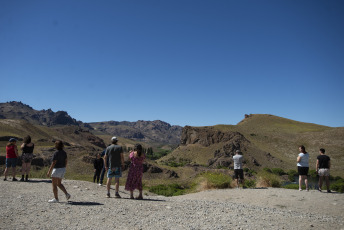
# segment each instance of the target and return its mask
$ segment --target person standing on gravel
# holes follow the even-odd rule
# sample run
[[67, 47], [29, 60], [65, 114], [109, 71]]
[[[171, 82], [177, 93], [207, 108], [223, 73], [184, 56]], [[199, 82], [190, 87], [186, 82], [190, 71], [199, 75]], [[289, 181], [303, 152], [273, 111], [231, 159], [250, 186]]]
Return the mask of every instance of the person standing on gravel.
[[233, 155], [234, 167], [234, 176], [237, 186], [238, 189], [241, 182], [243, 185], [244, 181], [243, 164], [242, 166], [243, 159], [242, 152], [240, 150], [236, 150], [234, 157]]
[[306, 151], [304, 146], [302, 145], [298, 147], [300, 152], [297, 158], [297, 162], [299, 177], [299, 191], [302, 191], [302, 180], [304, 180], [306, 187], [306, 191], [309, 191], [308, 182], [308, 178], [309, 164], [309, 155]]
[[330, 167], [331, 165], [329, 156], [325, 155], [325, 149], [321, 148], [319, 151], [320, 155], [317, 157], [316, 168], [316, 172], [318, 173], [319, 177], [319, 187], [318, 189], [321, 193], [321, 190], [323, 182], [323, 178], [325, 178], [325, 180], [328, 194], [329, 193], [331, 193], [330, 186], [329, 178], [330, 174]]
[[6, 167], [4, 173], [4, 177], [5, 175], [4, 181], [7, 181], [7, 177], [8, 169], [11, 168], [12, 168], [12, 177], [13, 175], [12, 181], [17, 181], [16, 177], [15, 179], [16, 173], [16, 169], [18, 154], [17, 146], [16, 144], [17, 140], [14, 138], [10, 138], [8, 143], [6, 146]]
[[143, 163], [145, 159], [145, 154], [143, 153], [142, 146], [141, 144], [136, 144], [134, 149], [135, 150], [130, 153], [129, 157], [131, 162], [125, 187], [125, 190], [130, 191], [130, 199], [134, 199], [133, 192], [136, 189], [140, 190], [139, 191], [139, 196], [135, 199], [141, 200], [143, 199], [142, 190], [142, 185], [143, 167]]
[[49, 170], [47, 174], [47, 177], [49, 177], [51, 173], [52, 181], [52, 186], [54, 195], [54, 199], [49, 200], [48, 202], [51, 203], [57, 203], [59, 202], [58, 195], [58, 189], [56, 188], [60, 188], [65, 194], [67, 200], [69, 200], [71, 196], [67, 191], [62, 183], [62, 178], [63, 180], [66, 171], [67, 161], [67, 154], [63, 149], [64, 145], [62, 141], [56, 141], [55, 143], [55, 147], [57, 150], [54, 154], [52, 159], [52, 163]]
[[[110, 198], [110, 190], [111, 186], [112, 178], [115, 177], [115, 197], [118, 198], [122, 198], [119, 194], [119, 180], [121, 176], [122, 178], [122, 169], [124, 166], [124, 162], [123, 151], [121, 146], [117, 145], [118, 140], [116, 136], [111, 138], [112, 144], [106, 149], [104, 158], [105, 168], [108, 173], [107, 174], [108, 179], [107, 180], [107, 197]], [[109, 159], [108, 163], [107, 159]]]
[[97, 184], [99, 184], [100, 175], [104, 165], [103, 159], [101, 157], [99, 153], [98, 153], [95, 160], [94, 161], [94, 175], [93, 180], [94, 184], [97, 178]]
[[27, 183], [28, 179], [28, 176], [30, 172], [31, 166], [31, 162], [33, 158], [34, 143], [31, 142], [31, 138], [29, 135], [25, 137], [22, 146], [21, 144], [22, 154], [22, 177], [20, 181], [24, 181], [24, 174], [25, 176], [25, 180]]

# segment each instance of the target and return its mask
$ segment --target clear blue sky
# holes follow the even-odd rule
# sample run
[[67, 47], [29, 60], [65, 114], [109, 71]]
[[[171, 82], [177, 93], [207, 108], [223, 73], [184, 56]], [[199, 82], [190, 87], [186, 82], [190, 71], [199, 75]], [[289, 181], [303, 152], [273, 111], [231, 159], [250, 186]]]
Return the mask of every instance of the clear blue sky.
[[344, 1], [304, 0], [267, 1], [261, 0], [206, 0], [132, 1], [60, 0], [56, 1], [42, 0], [0, 0], [0, 102], [21, 101], [38, 110], [50, 108], [54, 111], [65, 110], [73, 117], [84, 122], [109, 121], [163, 120], [173, 125], [183, 125], [201, 126], [221, 124], [236, 124], [244, 118], [244, 114], [271, 114], [299, 121], [337, 127], [344, 126]]

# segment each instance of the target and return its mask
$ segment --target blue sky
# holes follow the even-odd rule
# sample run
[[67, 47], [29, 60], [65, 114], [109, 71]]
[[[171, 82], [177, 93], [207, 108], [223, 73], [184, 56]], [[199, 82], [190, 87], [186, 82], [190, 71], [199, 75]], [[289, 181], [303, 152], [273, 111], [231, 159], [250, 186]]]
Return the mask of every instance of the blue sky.
[[293, 0], [283, 1], [245, 0], [241, 1], [219, 0], [122, 1], [68, 0], [51, 1], [47, 0], [0, 0], [0, 102], [21, 101], [38, 110], [50, 108], [54, 111], [63, 110], [78, 120], [85, 122], [116, 120], [117, 121], [162, 120], [174, 125], [203, 126], [221, 124], [236, 124], [244, 118], [244, 114], [271, 114], [299, 121], [337, 127], [344, 126], [344, 41], [344, 1]]

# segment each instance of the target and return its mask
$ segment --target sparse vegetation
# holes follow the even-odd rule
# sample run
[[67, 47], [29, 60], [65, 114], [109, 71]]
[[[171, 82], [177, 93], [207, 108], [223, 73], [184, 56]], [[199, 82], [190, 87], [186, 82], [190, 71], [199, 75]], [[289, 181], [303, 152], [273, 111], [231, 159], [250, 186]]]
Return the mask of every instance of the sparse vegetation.
[[248, 176], [252, 176], [258, 173], [255, 171], [255, 170], [247, 168], [244, 168], [243, 170]]
[[215, 188], [219, 189], [230, 188], [230, 185], [232, 181], [231, 177], [222, 173], [214, 172], [205, 172], [200, 175], [200, 176], [203, 180], [204, 178], [203, 183], [205, 184], [205, 188], [208, 189]]
[[162, 161], [163, 164], [171, 167], [182, 167], [186, 165], [187, 164], [191, 163], [191, 160], [182, 158], [177, 159], [174, 157], [169, 158], [167, 161]]
[[295, 180], [295, 178], [298, 174], [299, 173], [295, 170], [290, 170], [286, 173], [288, 174], [288, 178], [290, 182], [294, 182]]
[[168, 196], [175, 196], [182, 195], [185, 193], [185, 189], [184, 187], [180, 185], [175, 183], [176, 184], [170, 184], [166, 185], [160, 184], [161, 185], [151, 186], [149, 189], [149, 191], [159, 195]]
[[159, 151], [153, 152], [152, 148], [151, 150], [147, 152], [146, 156], [148, 159], [155, 160], [159, 159], [167, 155], [173, 151], [169, 150], [160, 149], [158, 150]]
[[330, 185], [331, 190], [332, 190], [342, 193], [344, 192], [344, 179], [340, 178]]
[[281, 181], [280, 177], [265, 170], [264, 170], [260, 172], [259, 171], [258, 176], [259, 184], [266, 187], [281, 187]]
[[248, 188], [255, 188], [256, 186], [256, 180], [252, 179], [248, 179], [244, 181], [244, 186]]
[[281, 176], [286, 174], [283, 169], [279, 168], [272, 168], [271, 171], [273, 174]]

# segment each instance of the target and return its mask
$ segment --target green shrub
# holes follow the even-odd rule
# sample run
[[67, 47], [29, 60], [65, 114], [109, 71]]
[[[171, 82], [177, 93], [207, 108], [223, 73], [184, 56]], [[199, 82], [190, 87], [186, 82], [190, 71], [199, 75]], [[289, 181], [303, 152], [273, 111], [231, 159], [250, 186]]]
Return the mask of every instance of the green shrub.
[[281, 187], [281, 181], [280, 177], [274, 174], [268, 172], [264, 170], [258, 174], [258, 177], [260, 181], [263, 186], [272, 187]]
[[342, 193], [344, 192], [344, 181], [340, 180], [339, 180], [334, 183], [330, 185], [331, 190], [332, 190]]
[[256, 186], [256, 181], [253, 179], [249, 180], [245, 180], [244, 182], [244, 186], [248, 188], [255, 188]]
[[337, 176], [333, 179], [337, 181], [340, 180], [344, 180], [342, 177], [338, 176]]
[[262, 169], [264, 170], [263, 171], [270, 173], [272, 173], [271, 169], [266, 167]]
[[309, 170], [309, 176], [312, 178], [316, 178], [317, 176], [316, 170], [312, 169], [313, 170]]
[[[289, 189], [293, 189], [298, 190], [299, 189], [299, 185], [297, 184], [288, 184], [281, 187], [284, 187], [282, 188]], [[305, 190], [306, 189], [305, 185], [302, 185], [302, 189]]]
[[174, 196], [183, 195], [185, 191], [185, 188], [178, 184], [173, 184], [165, 185], [159, 184], [161, 185], [151, 186], [149, 189], [149, 191], [159, 195], [168, 196]]
[[281, 176], [281, 175], [285, 175], [286, 174], [283, 169], [279, 168], [272, 168], [271, 171], [273, 174]]
[[182, 167], [186, 165], [186, 164], [190, 164], [191, 162], [191, 160], [182, 158], [179, 158], [177, 161], [177, 158], [173, 157], [170, 158], [166, 161], [163, 162], [163, 164], [171, 167]]
[[286, 184], [288, 185], [284, 185], [283, 188], [288, 189], [294, 189], [298, 190], [299, 189], [299, 185], [297, 184]]
[[244, 168], [243, 171], [249, 176], [254, 176], [252, 175], [257, 174], [257, 172], [255, 170], [247, 168]]
[[202, 177], [206, 179], [207, 187], [210, 188], [217, 188], [221, 189], [225, 188], [229, 188], [232, 181], [231, 177], [222, 173], [212, 172], [205, 172], [201, 174], [201, 178]]
[[297, 174], [299, 173], [295, 170], [290, 170], [287, 172], [289, 181], [294, 182], [295, 180], [295, 176], [299, 175]]

